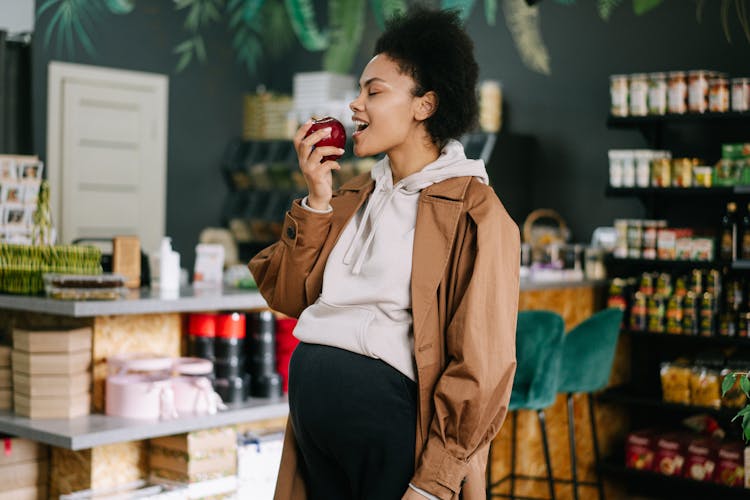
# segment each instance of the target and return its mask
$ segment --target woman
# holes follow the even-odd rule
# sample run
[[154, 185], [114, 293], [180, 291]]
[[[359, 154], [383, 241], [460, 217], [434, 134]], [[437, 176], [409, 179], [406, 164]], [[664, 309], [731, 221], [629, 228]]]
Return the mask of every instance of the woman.
[[294, 202], [285, 219], [281, 240], [253, 258], [249, 266], [269, 307], [300, 319], [294, 333], [301, 341], [290, 362], [290, 414], [275, 499], [280, 500], [309, 498], [314, 500], [485, 499], [484, 473], [489, 445], [505, 419], [515, 368], [515, 329], [518, 295], [519, 231], [491, 189], [483, 163], [465, 158], [461, 144], [455, 140], [472, 127], [478, 113], [475, 90], [478, 72], [472, 45], [456, 14], [417, 8], [389, 23], [360, 79], [360, 93], [350, 105], [356, 127], [353, 137], [356, 156], [387, 154], [368, 174], [355, 177], [333, 194], [331, 171], [340, 165], [322, 157], [343, 153], [335, 147], [313, 147], [331, 131], [319, 130], [306, 137], [310, 122], [301, 127], [293, 140], [310, 195]]

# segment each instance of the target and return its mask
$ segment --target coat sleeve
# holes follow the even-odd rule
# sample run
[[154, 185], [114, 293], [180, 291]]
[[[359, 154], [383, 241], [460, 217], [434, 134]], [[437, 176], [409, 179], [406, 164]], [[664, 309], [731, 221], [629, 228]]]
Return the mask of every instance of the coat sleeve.
[[330, 230], [332, 213], [317, 213], [302, 208], [300, 200], [295, 200], [285, 217], [280, 240], [262, 251], [252, 258], [248, 265], [261, 293], [271, 309], [297, 318], [308, 305], [305, 290], [305, 282], [317, 260]]
[[461, 244], [458, 268], [468, 270], [463, 284], [459, 283], [454, 293], [455, 312], [448, 322], [446, 337], [446, 367], [436, 384], [433, 395], [435, 411], [423, 453], [412, 480], [414, 485], [443, 499], [455, 498], [460, 491], [474, 453], [496, 436], [506, 416], [516, 367], [515, 348], [515, 335], [519, 293], [520, 241], [518, 228], [498, 202], [495, 207], [480, 209], [470, 217], [474, 220]]

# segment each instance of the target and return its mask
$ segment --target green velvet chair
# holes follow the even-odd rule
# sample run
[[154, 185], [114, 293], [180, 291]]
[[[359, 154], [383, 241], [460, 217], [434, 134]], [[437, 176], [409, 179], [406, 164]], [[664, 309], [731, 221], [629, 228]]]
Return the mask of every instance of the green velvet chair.
[[[553, 477], [550, 458], [544, 410], [554, 403], [557, 393], [557, 382], [562, 352], [564, 329], [564, 321], [559, 314], [549, 311], [521, 311], [518, 315], [516, 334], [516, 354], [517, 366], [509, 405], [512, 421], [511, 464], [510, 474], [493, 483], [490, 459], [487, 470], [487, 498], [499, 497], [522, 498], [515, 496], [515, 479], [540, 479], [515, 473], [517, 423], [517, 410], [532, 410], [537, 412], [541, 430], [542, 442], [547, 469], [547, 479], [551, 498], [555, 499]], [[510, 495], [501, 493], [493, 493], [494, 489], [506, 480], [510, 480]]]
[[615, 307], [598, 312], [575, 327], [565, 336], [557, 392], [567, 394], [568, 414], [568, 428], [570, 447], [571, 473], [571, 481], [573, 485], [573, 498], [578, 500], [578, 485], [597, 486], [600, 499], [604, 500], [604, 492], [601, 477], [598, 472], [596, 482], [578, 482], [577, 478], [575, 445], [574, 406], [573, 394], [587, 393], [595, 460], [597, 465], [600, 461], [595, 419], [594, 418], [594, 400], [593, 393], [606, 387], [612, 368], [623, 312]]

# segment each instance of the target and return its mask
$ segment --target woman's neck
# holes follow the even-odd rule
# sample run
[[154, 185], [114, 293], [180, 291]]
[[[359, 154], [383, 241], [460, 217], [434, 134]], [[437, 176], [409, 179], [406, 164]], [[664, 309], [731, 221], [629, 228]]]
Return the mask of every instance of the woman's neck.
[[403, 144], [387, 153], [393, 177], [393, 183], [395, 184], [404, 178], [417, 172], [422, 170], [424, 167], [437, 160], [440, 154], [440, 148], [430, 140], [427, 139], [423, 141], [413, 141]]

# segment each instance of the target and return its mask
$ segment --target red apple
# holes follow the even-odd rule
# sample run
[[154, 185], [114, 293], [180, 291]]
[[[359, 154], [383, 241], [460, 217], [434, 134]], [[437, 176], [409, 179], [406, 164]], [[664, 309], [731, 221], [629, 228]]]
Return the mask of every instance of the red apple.
[[[331, 132], [330, 136], [319, 141], [314, 145], [317, 147], [332, 146], [344, 149], [346, 141], [346, 133], [343, 125], [336, 119], [332, 117], [326, 117], [318, 120], [314, 120], [311, 126], [305, 136], [308, 136], [317, 130], [330, 127], [331, 128]], [[339, 159], [342, 155], [330, 155], [323, 157], [322, 162], [332, 160], [334, 161]]]

